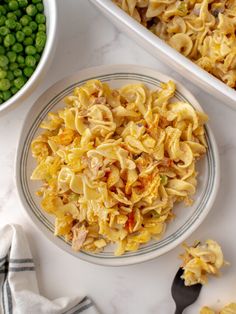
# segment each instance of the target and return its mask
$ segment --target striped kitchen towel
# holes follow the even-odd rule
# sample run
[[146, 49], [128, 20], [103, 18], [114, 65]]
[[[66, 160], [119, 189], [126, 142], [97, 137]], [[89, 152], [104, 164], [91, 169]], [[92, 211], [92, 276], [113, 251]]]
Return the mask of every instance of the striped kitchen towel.
[[97, 314], [99, 313], [94, 304], [88, 297], [74, 297], [70, 298], [66, 297], [59, 298], [52, 301], [40, 295], [39, 293], [35, 270], [35, 266], [32, 257], [27, 240], [22, 229], [19, 225], [5, 225], [0, 231], [0, 314], [73, 314], [77, 313], [88, 314]]

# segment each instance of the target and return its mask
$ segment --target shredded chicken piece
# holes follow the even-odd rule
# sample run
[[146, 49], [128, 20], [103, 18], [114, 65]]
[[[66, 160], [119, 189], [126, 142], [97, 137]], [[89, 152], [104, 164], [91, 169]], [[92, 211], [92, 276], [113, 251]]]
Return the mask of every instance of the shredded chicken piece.
[[79, 251], [81, 248], [83, 244], [86, 239], [88, 232], [84, 226], [80, 227], [79, 227], [76, 225], [75, 225], [72, 230], [73, 234], [72, 243], [72, 249], [75, 251]]

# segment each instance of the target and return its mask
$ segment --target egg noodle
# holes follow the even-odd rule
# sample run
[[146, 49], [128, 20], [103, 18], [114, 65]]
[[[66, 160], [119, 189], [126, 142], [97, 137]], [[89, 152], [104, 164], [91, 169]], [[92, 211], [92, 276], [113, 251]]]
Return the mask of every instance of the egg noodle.
[[184, 272], [182, 276], [185, 282], [186, 286], [194, 285], [199, 283], [203, 285], [207, 283], [209, 275], [219, 276], [219, 270], [224, 264], [228, 264], [224, 260], [223, 254], [220, 245], [215, 241], [211, 240], [207, 240], [205, 244], [198, 242], [193, 246], [188, 246], [184, 243], [185, 253], [180, 256], [183, 260], [183, 265], [182, 265]]
[[113, 0], [115, 3], [130, 15], [178, 51], [189, 58], [201, 67], [221, 80], [231, 87], [236, 89], [236, 0], [176, 0]]
[[200, 312], [200, 314], [236, 314], [236, 303], [231, 303], [227, 305], [221, 310], [220, 311], [216, 311], [208, 307], [203, 307]]
[[204, 134], [204, 124], [208, 118], [203, 112], [197, 112], [189, 103], [175, 100], [175, 83], [171, 81], [162, 84], [160, 89], [152, 91], [146, 86], [140, 83], [127, 85], [117, 90], [112, 90], [108, 85], [97, 80], [92, 80], [74, 90], [73, 94], [65, 98], [66, 107], [55, 113], [51, 112], [41, 126], [45, 131], [32, 141], [32, 155], [37, 159], [37, 165], [33, 172], [31, 179], [44, 181], [38, 193], [42, 198], [41, 205], [46, 212], [55, 216], [55, 235], [64, 236], [66, 240], [71, 241], [73, 250], [100, 251], [109, 243], [116, 243], [115, 255], [120, 255], [127, 251], [137, 250], [141, 244], [146, 243], [153, 238], [158, 239], [164, 233], [166, 224], [174, 215], [172, 211], [174, 203], [183, 201], [187, 205], [191, 205], [196, 188], [196, 160], [206, 152], [206, 144]]

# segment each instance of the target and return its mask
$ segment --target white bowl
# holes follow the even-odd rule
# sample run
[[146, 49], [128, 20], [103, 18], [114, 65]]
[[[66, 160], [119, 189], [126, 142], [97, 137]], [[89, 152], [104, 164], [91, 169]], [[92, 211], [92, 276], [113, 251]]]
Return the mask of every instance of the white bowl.
[[186, 78], [192, 81], [206, 92], [217, 98], [221, 99], [223, 103], [228, 105], [235, 109], [236, 109], [236, 91], [228, 86], [212, 75], [205, 71], [171, 47], [123, 11], [112, 2], [112, 0], [89, 0], [95, 5], [111, 20], [121, 29], [151, 54], [166, 63]]
[[[208, 145], [208, 150], [205, 158], [198, 162], [198, 185], [193, 206], [186, 208], [182, 203], [175, 207], [176, 219], [172, 222], [168, 224], [166, 233], [160, 241], [153, 241], [144, 245], [137, 252], [129, 252], [124, 255], [119, 257], [114, 257], [112, 247], [108, 247], [107, 251], [95, 254], [86, 252], [73, 252], [70, 245], [63, 240], [63, 238], [54, 236], [54, 221], [53, 217], [44, 212], [40, 206], [40, 200], [35, 194], [36, 190], [40, 187], [40, 182], [31, 181], [30, 177], [36, 164], [35, 160], [31, 157], [30, 145], [32, 139], [40, 133], [39, 126], [41, 122], [46, 116], [49, 111], [55, 111], [59, 108], [64, 108], [63, 98], [67, 95], [72, 93], [73, 89], [90, 79], [96, 78], [109, 83], [113, 87], [117, 88], [129, 83], [139, 82], [143, 82], [152, 89], [159, 87], [161, 81], [167, 81], [171, 78], [150, 69], [135, 65], [109, 65], [84, 70], [63, 79], [51, 87], [45, 92], [41, 96], [33, 105], [25, 120], [20, 139], [17, 151], [16, 164], [16, 183], [21, 201], [26, 213], [40, 230], [54, 243], [65, 251], [81, 259], [98, 264], [115, 266], [132, 264], [142, 262], [151, 259], [167, 252], [179, 244], [189, 236], [200, 224], [204, 219], [212, 206], [216, 195], [219, 181], [219, 161], [217, 148], [214, 137], [209, 127], [206, 125], [206, 138]], [[176, 98], [187, 101], [198, 110], [202, 110], [199, 104], [192, 94], [177, 82], [177, 87]]]
[[46, 73], [48, 69], [53, 58], [54, 53], [56, 46], [57, 13], [56, 0], [43, 0], [44, 6], [44, 13], [46, 17], [46, 25], [47, 39], [45, 47], [40, 60], [33, 74], [22, 88], [14, 95], [11, 98], [0, 105], [0, 113], [5, 112], [12, 109], [16, 106], [32, 93], [35, 88], [40, 82], [40, 81]]

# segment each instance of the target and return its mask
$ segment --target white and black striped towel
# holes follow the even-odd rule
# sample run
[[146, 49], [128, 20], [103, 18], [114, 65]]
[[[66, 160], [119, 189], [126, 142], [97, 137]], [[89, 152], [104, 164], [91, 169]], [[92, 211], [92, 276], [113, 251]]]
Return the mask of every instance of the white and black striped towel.
[[19, 225], [7, 225], [0, 230], [0, 311], [1, 314], [73, 314], [77, 313], [88, 314], [97, 314], [99, 313], [94, 304], [87, 296], [83, 298], [79, 297], [70, 298], [66, 297], [56, 299], [52, 301], [40, 295], [39, 293], [34, 264], [27, 240], [22, 229]]

